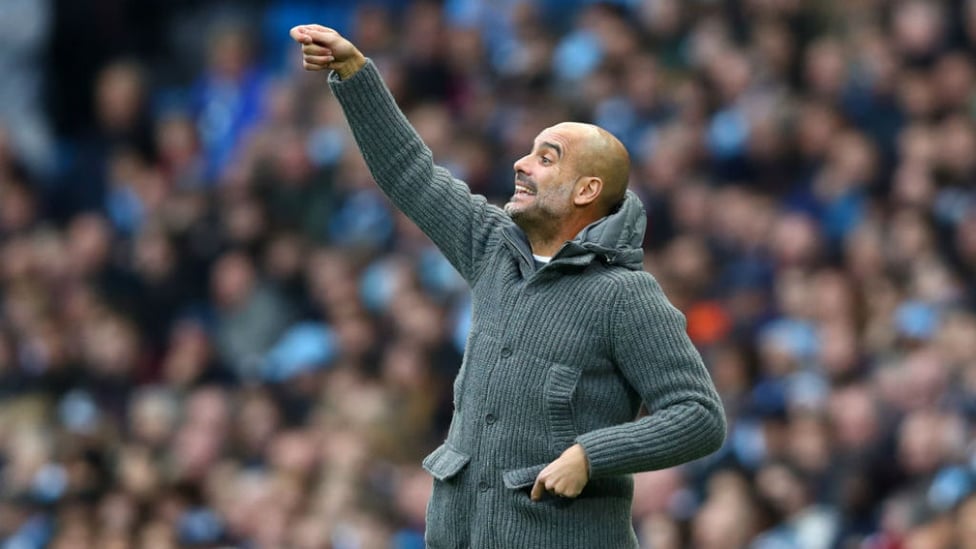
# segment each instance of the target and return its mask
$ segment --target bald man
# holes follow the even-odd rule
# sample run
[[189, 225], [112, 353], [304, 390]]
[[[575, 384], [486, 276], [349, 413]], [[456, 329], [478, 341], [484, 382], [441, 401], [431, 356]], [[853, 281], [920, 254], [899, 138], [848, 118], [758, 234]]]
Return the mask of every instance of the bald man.
[[[331, 70], [328, 80], [375, 180], [389, 198], [429, 236], [471, 287], [473, 316], [462, 365], [454, 383], [455, 411], [446, 441], [422, 461], [435, 480], [427, 512], [426, 545], [432, 549], [637, 548], [637, 540], [631, 523], [632, 473], [675, 466], [715, 451], [725, 439], [725, 420], [714, 386], [697, 352], [686, 335], [684, 317], [670, 305], [653, 277], [642, 270], [642, 240], [647, 217], [637, 197], [626, 189], [630, 162], [624, 146], [607, 131], [589, 124], [564, 123], [542, 130], [529, 153], [514, 164], [514, 193], [503, 209], [490, 204], [433, 162], [430, 151], [399, 110], [372, 62], [335, 31], [314, 24], [292, 28], [291, 35], [301, 46], [304, 66], [309, 71]], [[637, 418], [642, 402], [650, 413]]]

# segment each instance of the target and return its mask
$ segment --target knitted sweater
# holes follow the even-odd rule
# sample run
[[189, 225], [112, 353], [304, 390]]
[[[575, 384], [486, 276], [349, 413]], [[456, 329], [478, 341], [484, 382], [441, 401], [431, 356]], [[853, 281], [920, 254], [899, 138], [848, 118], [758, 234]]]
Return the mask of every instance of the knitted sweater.
[[[686, 335], [684, 316], [669, 303], [654, 278], [642, 269], [642, 240], [647, 217], [638, 198], [630, 191], [618, 211], [588, 226], [538, 269], [525, 235], [504, 211], [489, 203], [432, 161], [432, 154], [405, 119], [372, 62], [343, 82], [333, 73], [328, 80], [345, 113], [359, 147], [378, 185], [435, 243], [472, 288], [473, 316], [463, 362], [454, 384], [454, 413], [447, 440], [422, 462], [435, 480], [427, 517], [426, 541], [430, 549], [637, 548], [631, 520], [632, 473], [674, 466], [714, 452], [725, 439], [725, 420], [718, 396], [700, 356]], [[535, 503], [528, 494], [539, 471], [575, 442], [581, 444], [589, 458], [590, 480], [578, 498], [550, 497]], [[642, 402], [649, 414], [635, 420]]]

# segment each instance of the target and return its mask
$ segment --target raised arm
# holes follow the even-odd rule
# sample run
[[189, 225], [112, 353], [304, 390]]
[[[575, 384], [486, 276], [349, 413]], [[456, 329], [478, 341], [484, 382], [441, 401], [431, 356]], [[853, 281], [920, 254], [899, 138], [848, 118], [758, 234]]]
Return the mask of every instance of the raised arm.
[[501, 209], [488, 204], [484, 197], [471, 194], [466, 184], [451, 177], [447, 170], [434, 164], [431, 152], [401, 112], [374, 65], [350, 42], [333, 30], [316, 25], [304, 25], [291, 29], [291, 37], [302, 45], [304, 69], [312, 71], [331, 70], [329, 83], [343, 110], [362, 154], [375, 180], [387, 197], [426, 233], [465, 279], [472, 285], [481, 269], [484, 253], [497, 242], [497, 226], [511, 221]]

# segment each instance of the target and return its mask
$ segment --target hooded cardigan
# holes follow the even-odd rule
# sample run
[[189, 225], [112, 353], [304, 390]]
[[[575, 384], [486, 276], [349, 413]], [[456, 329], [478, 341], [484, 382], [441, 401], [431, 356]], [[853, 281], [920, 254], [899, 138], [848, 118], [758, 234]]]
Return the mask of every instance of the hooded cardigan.
[[[471, 287], [473, 308], [472, 323], [461, 368], [454, 382], [454, 413], [446, 441], [422, 462], [435, 481], [427, 511], [426, 540], [430, 549], [637, 548], [637, 542], [631, 521], [632, 473], [670, 467], [707, 455], [722, 446], [726, 427], [722, 406], [701, 357], [686, 335], [684, 316], [669, 303], [653, 276], [642, 270], [642, 242], [647, 218], [639, 199], [630, 191], [617, 211], [588, 226], [541, 267], [536, 267], [526, 236], [505, 212], [433, 163], [431, 153], [398, 108], [371, 60], [346, 81], [331, 73], [329, 83], [342, 108], [371, 173], [388, 198], [429, 236]], [[590, 480], [578, 498], [547, 497], [536, 503], [528, 495], [538, 473], [573, 443], [581, 444], [588, 458]], [[637, 418], [642, 402], [649, 413]]]

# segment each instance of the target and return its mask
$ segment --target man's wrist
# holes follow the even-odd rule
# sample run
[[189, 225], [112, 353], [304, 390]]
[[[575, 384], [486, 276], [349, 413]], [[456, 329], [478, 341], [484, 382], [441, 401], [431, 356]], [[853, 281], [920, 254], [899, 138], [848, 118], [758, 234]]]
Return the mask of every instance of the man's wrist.
[[575, 451], [577, 459], [579, 459], [588, 477], [589, 475], [589, 459], [584, 448], [579, 443], [575, 443], [570, 449]]
[[367, 61], [365, 56], [357, 52], [357, 55], [339, 65], [334, 69], [341, 80], [346, 80], [353, 76], [365, 66]]
[[582, 463], [585, 470], [588, 478], [592, 476], [590, 460], [586, 450], [584, 446], [577, 441], [571, 448], [578, 450], [578, 454], [581, 458]]

